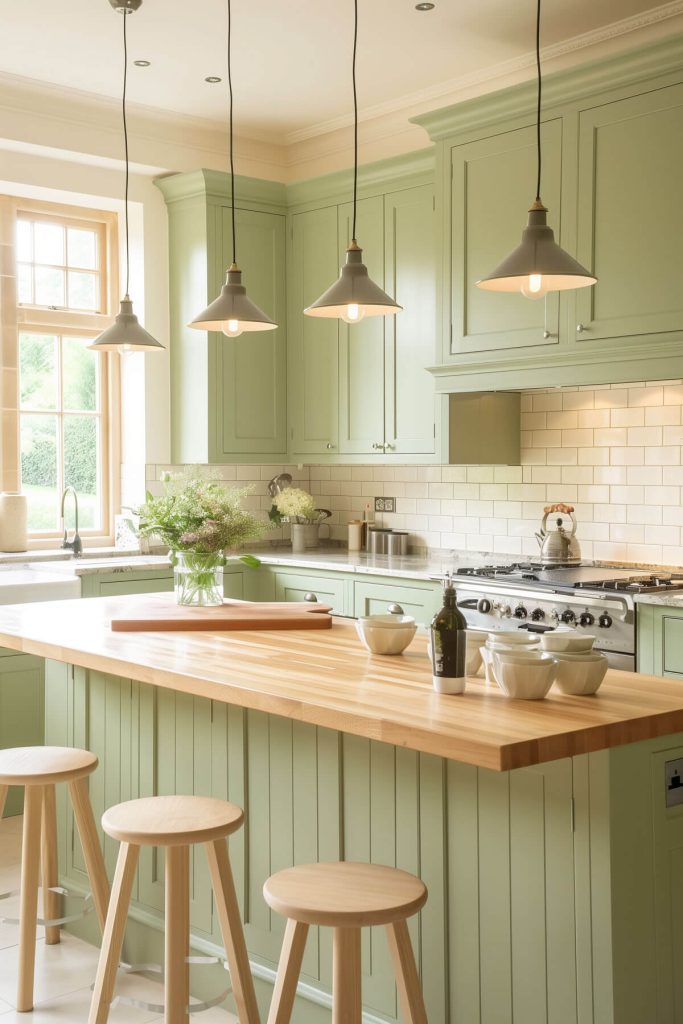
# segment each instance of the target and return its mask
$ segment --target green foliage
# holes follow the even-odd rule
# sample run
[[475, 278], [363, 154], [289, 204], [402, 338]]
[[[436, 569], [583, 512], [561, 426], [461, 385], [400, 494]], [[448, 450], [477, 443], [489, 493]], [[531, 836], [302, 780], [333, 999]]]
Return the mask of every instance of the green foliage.
[[268, 525], [244, 509], [240, 505], [248, 489], [227, 488], [220, 481], [207, 479], [186, 479], [173, 477], [164, 481], [165, 493], [158, 497], [148, 493], [146, 503], [136, 511], [140, 518], [139, 532], [141, 536], [158, 535], [173, 551], [218, 552], [231, 551], [262, 535]]
[[96, 456], [96, 425], [94, 419], [87, 417], [67, 417], [64, 422], [65, 485], [73, 486], [78, 493], [95, 493], [97, 485]]
[[54, 437], [47, 435], [33, 434], [29, 448], [22, 446], [21, 459], [21, 466], [22, 482], [29, 485], [48, 487], [56, 487], [57, 483], [56, 456], [56, 447]]

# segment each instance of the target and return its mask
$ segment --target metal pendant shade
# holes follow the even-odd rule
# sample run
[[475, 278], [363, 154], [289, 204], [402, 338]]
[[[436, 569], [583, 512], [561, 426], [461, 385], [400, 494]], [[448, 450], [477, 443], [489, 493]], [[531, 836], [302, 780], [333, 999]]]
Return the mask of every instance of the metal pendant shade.
[[354, 0], [354, 26], [352, 70], [354, 113], [354, 161], [352, 239], [346, 253], [346, 261], [340, 272], [339, 278], [314, 302], [303, 311], [310, 317], [339, 318], [350, 324], [357, 323], [365, 317], [390, 315], [398, 313], [403, 308], [379, 286], [372, 281], [362, 260], [362, 248], [358, 246], [356, 238], [358, 159], [358, 107], [356, 83], [356, 61], [358, 26], [358, 0]]
[[114, 324], [97, 337], [88, 348], [98, 351], [142, 351], [163, 350], [164, 346], [145, 330], [134, 313], [132, 301], [127, 295], [120, 303], [120, 313], [116, 316]]
[[366, 267], [362, 261], [362, 249], [353, 243], [346, 252], [346, 262], [341, 269], [339, 278], [310, 306], [304, 310], [305, 314], [314, 317], [321, 317], [350, 319], [348, 313], [349, 307], [357, 307], [366, 316], [377, 316], [397, 313], [403, 308], [398, 304], [377, 285], [370, 278]]
[[166, 348], [144, 329], [134, 312], [129, 293], [130, 264], [129, 243], [128, 195], [129, 185], [129, 161], [126, 110], [126, 93], [128, 58], [127, 49], [127, 17], [141, 6], [142, 0], [110, 0], [111, 5], [123, 16], [123, 42], [124, 62], [122, 110], [125, 156], [125, 190], [124, 194], [126, 261], [126, 294], [120, 302], [120, 310], [113, 325], [100, 334], [88, 348], [101, 352], [132, 351], [162, 351]]
[[541, 0], [536, 1], [536, 56], [537, 78], [536, 142], [537, 158], [536, 197], [529, 211], [528, 223], [522, 234], [521, 243], [487, 276], [476, 282], [477, 287], [487, 291], [502, 292], [520, 292], [528, 298], [535, 299], [540, 298], [549, 292], [573, 289], [594, 285], [598, 279], [555, 242], [553, 232], [547, 223], [547, 210], [540, 197], [542, 160], [541, 131], [542, 82], [540, 47]]
[[238, 334], [237, 326], [234, 330], [225, 326], [232, 323], [239, 326], [239, 334], [243, 331], [262, 331], [276, 329], [278, 325], [273, 321], [252, 302], [247, 295], [245, 286], [241, 284], [242, 272], [234, 265], [228, 269], [226, 281], [219, 296], [191, 322], [189, 326], [208, 331], [222, 331]]
[[539, 293], [580, 288], [595, 284], [597, 278], [587, 270], [555, 242], [553, 230], [547, 224], [547, 209], [539, 202], [535, 202], [529, 211], [528, 223], [522, 234], [522, 241], [487, 277], [477, 282], [478, 287], [485, 290], [501, 292], [534, 291], [534, 284]]
[[231, 33], [232, 29], [231, 0], [227, 0], [228, 28], [227, 50], [229, 97], [229, 146], [231, 194], [232, 263], [227, 272], [226, 281], [219, 296], [205, 309], [192, 320], [188, 326], [199, 330], [214, 331], [222, 331], [227, 337], [236, 337], [245, 332], [275, 330], [279, 326], [247, 296], [246, 288], [242, 283], [242, 273], [237, 264], [236, 251], [235, 186], [233, 140], [233, 95], [231, 69]]

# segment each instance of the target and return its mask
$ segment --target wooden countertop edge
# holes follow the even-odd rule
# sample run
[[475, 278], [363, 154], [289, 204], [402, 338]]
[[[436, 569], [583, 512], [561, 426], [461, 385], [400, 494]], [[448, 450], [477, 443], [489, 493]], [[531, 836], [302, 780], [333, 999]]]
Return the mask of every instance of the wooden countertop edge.
[[[638, 717], [632, 720], [579, 726], [571, 731], [535, 738], [497, 744], [460, 737], [456, 740], [415, 724], [410, 727], [410, 742], [406, 742], [406, 723], [386, 719], [380, 715], [355, 713], [345, 708], [333, 709], [339, 720], [338, 729], [347, 733], [459, 762], [498, 771], [512, 770], [663, 736], [683, 731], [683, 707]], [[28, 639], [0, 632], [0, 646], [25, 653], [174, 690], [331, 729], [330, 706], [316, 704], [313, 699], [302, 702], [299, 698], [272, 694], [234, 683], [212, 680], [165, 668], [161, 669], [107, 655], [85, 652], [47, 641]]]

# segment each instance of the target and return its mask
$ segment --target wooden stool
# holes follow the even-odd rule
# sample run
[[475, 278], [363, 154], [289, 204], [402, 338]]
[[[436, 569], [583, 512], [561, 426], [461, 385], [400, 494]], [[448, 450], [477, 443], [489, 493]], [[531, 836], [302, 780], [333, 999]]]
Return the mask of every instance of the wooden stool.
[[42, 856], [42, 882], [46, 945], [60, 942], [60, 927], [54, 922], [58, 915], [58, 877], [55, 784], [67, 781], [91, 887], [94, 905], [102, 927], [105, 921], [109, 892], [107, 876], [88, 794], [86, 778], [98, 765], [97, 756], [85, 750], [62, 747], [22, 747], [0, 750], [0, 819], [3, 812], [9, 785], [17, 785], [25, 787], [20, 899], [19, 969], [17, 995], [17, 1009], [21, 1012], [32, 1011], [39, 874]]
[[259, 1015], [230, 863], [226, 838], [242, 825], [244, 816], [241, 808], [229, 802], [197, 796], [160, 796], [124, 802], [107, 810], [101, 819], [105, 832], [121, 842], [89, 1016], [89, 1024], [104, 1024], [108, 1019], [122, 947], [126, 920], [137, 863], [141, 846], [165, 846], [165, 963], [164, 967], [165, 1005], [164, 1019], [167, 1024], [185, 1024], [189, 1019], [189, 853], [190, 845], [205, 843], [217, 911], [240, 1024], [259, 1024]]
[[267, 1024], [289, 1024], [309, 926], [320, 925], [333, 927], [333, 1024], [360, 1024], [362, 1013], [361, 990], [361, 927], [385, 924], [397, 983], [403, 1019], [408, 1024], [428, 1024], [406, 920], [420, 910], [427, 898], [427, 889], [420, 879], [404, 871], [385, 866], [364, 863], [340, 862], [297, 866], [277, 873], [267, 880], [263, 889], [266, 902], [276, 911], [288, 919], [269, 1016]]

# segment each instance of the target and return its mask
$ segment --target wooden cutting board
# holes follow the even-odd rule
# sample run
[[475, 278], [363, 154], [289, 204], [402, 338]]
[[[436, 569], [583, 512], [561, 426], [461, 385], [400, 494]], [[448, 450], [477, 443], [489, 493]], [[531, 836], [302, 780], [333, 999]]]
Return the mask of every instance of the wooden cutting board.
[[149, 601], [138, 607], [132, 606], [125, 616], [117, 616], [111, 620], [111, 631], [145, 631], [154, 632], [163, 631], [260, 630], [328, 629], [332, 626], [331, 606], [312, 602], [271, 603], [263, 602], [244, 602], [225, 599], [223, 606], [205, 607], [178, 606], [173, 595], [155, 595], [155, 606], [150, 607]]

